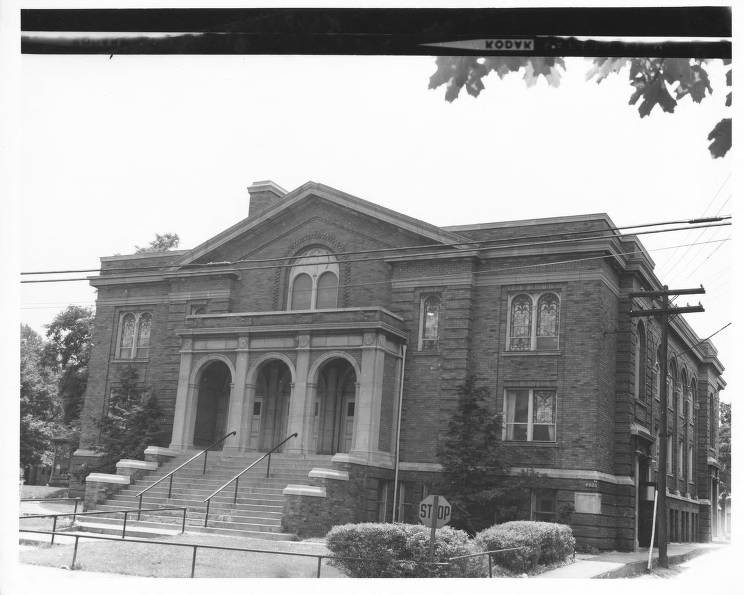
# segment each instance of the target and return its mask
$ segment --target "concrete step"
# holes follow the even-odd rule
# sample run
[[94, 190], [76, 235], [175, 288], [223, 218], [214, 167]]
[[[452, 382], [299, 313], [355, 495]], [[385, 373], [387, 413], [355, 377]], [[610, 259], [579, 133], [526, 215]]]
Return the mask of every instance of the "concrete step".
[[[272, 519], [281, 519], [282, 513], [282, 508], [270, 510], [263, 508], [256, 509], [252, 507], [240, 506], [224, 506], [222, 507], [210, 506], [210, 517], [232, 516], [249, 516], [253, 518]], [[112, 503], [98, 505], [96, 512], [111, 512], [111, 517], [122, 519], [125, 513], [128, 518], [136, 517], [138, 513], [138, 509], [134, 508], [127, 513], [119, 512], [124, 508]], [[157, 516], [178, 517], [182, 517], [183, 511], [176, 510], [148, 511], [147, 509], [140, 513], [141, 517], [157, 515]], [[206, 506], [189, 506], [187, 509], [187, 516], [203, 516], [206, 512]], [[89, 515], [92, 517], [99, 517], [99, 515]]]
[[[232, 497], [223, 497], [217, 496], [211, 500], [210, 508], [239, 505], [258, 509], [275, 510], [281, 511], [283, 507], [283, 498], [279, 497], [275, 498], [247, 498], [239, 497], [234, 504]], [[192, 499], [178, 498], [152, 498], [148, 495], [143, 500], [143, 508], [166, 507], [174, 506], [203, 507], [207, 505], [200, 499], [196, 500]], [[107, 504], [116, 506], [119, 508], [139, 508], [139, 499], [119, 494], [107, 501]]]
[[[184, 478], [176, 477], [172, 483], [172, 489], [185, 488], [196, 486], [201, 488], [214, 490], [222, 486], [229, 481], [232, 477], [210, 477]], [[299, 476], [295, 478], [257, 478], [241, 477], [238, 483], [240, 490], [244, 486], [270, 487], [283, 488], [289, 483], [296, 483], [299, 481], [307, 481], [307, 476]], [[155, 482], [141, 482], [139, 480], [127, 487], [133, 489], [138, 492], [150, 487]], [[169, 479], [152, 487], [147, 492], [158, 489], [168, 491], [170, 484]], [[234, 490], [234, 483], [231, 483], [223, 489], [230, 489]]]
[[[278, 532], [280, 528], [280, 522], [272, 519], [265, 521], [253, 521], [227, 520], [214, 518], [210, 515], [207, 528], [216, 529], [229, 529], [237, 531], [249, 531], [259, 533], [265, 533]], [[153, 515], [138, 520], [127, 521], [126, 534], [132, 536], [130, 526], [133, 531], [139, 528], [166, 529], [179, 533], [182, 521], [176, 518]], [[83, 528], [91, 526], [96, 528], [107, 527], [118, 527], [118, 534], [122, 532], [123, 520], [119, 518], [102, 516], [97, 518], [95, 522], [83, 521], [77, 525]], [[186, 522], [187, 530], [195, 527], [204, 528], [204, 516], [199, 517], [187, 517]]]
[[[170, 499], [180, 499], [203, 500], [214, 494], [216, 497], [227, 498], [231, 498], [234, 493], [228, 490], [224, 490], [215, 494], [215, 489], [211, 488], [192, 487], [190, 488], [174, 488], [171, 492]], [[280, 499], [282, 498], [283, 491], [287, 484], [280, 487], [263, 487], [241, 486], [238, 492], [238, 497], [254, 497]], [[155, 498], [168, 498], [168, 489], [154, 489], [142, 494], [143, 502]], [[123, 491], [119, 494], [139, 498], [136, 491]]]
[[[135, 538], [151, 538], [163, 536], [171, 536], [180, 534], [180, 528], [174, 528], [174, 526], [169, 524], [156, 524], [148, 525], [141, 523], [128, 523], [126, 529], [126, 537]], [[123, 523], [116, 524], [107, 522], [95, 522], [83, 521], [76, 524], [73, 529], [63, 532], [66, 534], [79, 534], [90, 533], [110, 535], [121, 535]]]

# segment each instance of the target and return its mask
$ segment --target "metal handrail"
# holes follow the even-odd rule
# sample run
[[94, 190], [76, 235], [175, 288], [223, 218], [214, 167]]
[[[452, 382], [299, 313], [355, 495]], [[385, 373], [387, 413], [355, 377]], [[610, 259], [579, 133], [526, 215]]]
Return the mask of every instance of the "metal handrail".
[[233, 431], [214, 442], [204, 449], [180, 465], [168, 474], [159, 479], [149, 486], [135, 495], [139, 500], [138, 508], [142, 509], [142, 502], [143, 494], [167, 478], [170, 478], [168, 496], [168, 498], [171, 498], [173, 478], [175, 473], [203, 454], [205, 455], [202, 473], [203, 476], [206, 471], [207, 455], [208, 451], [213, 447], [222, 442], [232, 435], [236, 435], [236, 431]]
[[260, 462], [265, 458], [268, 457], [268, 462], [266, 475], [267, 479], [269, 477], [270, 469], [271, 454], [292, 438], [297, 437], [299, 433], [295, 432], [273, 447], [269, 451], [245, 468], [224, 484], [207, 497], [201, 502], [206, 502], [206, 510], [205, 514], [204, 527], [207, 527], [209, 511], [211, 500], [215, 495], [221, 491], [235, 480], [235, 486], [233, 504], [236, 504], [238, 491], [239, 479], [242, 475]]
[[162, 507], [146, 509], [120, 509], [116, 510], [77, 512], [77, 502], [75, 512], [71, 513], [26, 514], [19, 517], [19, 521], [31, 518], [53, 518], [53, 523], [51, 544], [54, 544], [54, 538], [57, 533], [57, 517], [72, 516], [72, 523], [75, 523], [76, 517], [124, 513], [124, 517], [122, 529], [121, 539], [125, 539], [127, 524], [128, 514], [137, 512], [137, 519], [139, 522], [141, 512], [155, 512], [171, 510], [178, 510], [182, 511], [182, 520], [181, 533], [185, 533], [187, 507]]

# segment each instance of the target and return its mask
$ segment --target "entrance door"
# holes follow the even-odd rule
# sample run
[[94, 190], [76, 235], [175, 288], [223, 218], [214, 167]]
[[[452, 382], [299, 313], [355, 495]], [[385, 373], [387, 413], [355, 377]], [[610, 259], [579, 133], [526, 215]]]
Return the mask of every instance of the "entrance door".
[[262, 402], [257, 414], [255, 407], [253, 418], [258, 425], [257, 449], [265, 452], [272, 449], [286, 437], [291, 387], [291, 373], [287, 365], [283, 361], [273, 360], [264, 364], [259, 371], [256, 384], [256, 402]]
[[353, 426], [355, 410], [355, 402], [353, 396], [346, 395], [343, 402], [341, 428], [339, 439], [338, 452], [344, 452], [348, 453], [351, 449], [353, 433]]
[[[227, 433], [226, 426], [230, 389], [231, 376], [228, 367], [222, 362], [216, 361], [207, 365], [201, 373], [198, 392], [197, 407], [193, 442], [195, 446], [206, 447], [223, 437]], [[221, 443], [214, 447], [221, 450]]]
[[263, 403], [263, 397], [256, 396], [254, 402], [250, 425], [249, 444], [249, 448], [252, 450], [257, 450], [259, 445], [261, 422], [261, 418]]

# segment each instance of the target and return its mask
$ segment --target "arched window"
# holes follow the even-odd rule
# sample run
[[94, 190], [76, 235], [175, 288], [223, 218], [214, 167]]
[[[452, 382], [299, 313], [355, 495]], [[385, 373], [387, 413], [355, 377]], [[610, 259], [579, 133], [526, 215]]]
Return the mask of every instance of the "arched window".
[[122, 359], [146, 359], [149, 355], [149, 349], [152, 320], [152, 314], [149, 312], [123, 312], [120, 317], [118, 346], [117, 358]]
[[121, 324], [121, 333], [119, 354], [118, 358], [131, 358], [131, 354], [134, 341], [136, 319], [134, 314], [130, 313], [123, 316]]
[[660, 355], [659, 350], [657, 350], [655, 363], [654, 364], [654, 396], [656, 399], [660, 399]]
[[545, 293], [539, 299], [537, 305], [537, 344], [536, 348], [539, 350], [552, 350], [557, 349], [558, 345], [559, 313], [559, 301], [557, 296], [552, 293]]
[[639, 321], [637, 327], [637, 332], [635, 354], [635, 375], [634, 394], [637, 399], [644, 401], [646, 400], [646, 337], [643, 323]]
[[508, 316], [508, 327], [507, 350], [514, 351], [530, 351], [535, 350], [552, 351], [558, 349], [559, 341], [560, 297], [554, 292], [536, 292], [534, 293], [520, 293], [512, 297], [509, 303]]
[[510, 338], [509, 347], [511, 350], [522, 351], [531, 349], [532, 306], [532, 299], [527, 294], [521, 294], [512, 299], [510, 314]]
[[338, 264], [335, 258], [326, 248], [315, 247], [304, 251], [298, 255], [289, 276], [289, 295], [288, 304], [290, 310], [337, 309], [338, 300], [339, 270]]
[[149, 348], [151, 327], [152, 317], [150, 313], [146, 312], [141, 315], [139, 321], [139, 326], [137, 340], [136, 358], [147, 358], [149, 354]]
[[422, 298], [421, 311], [419, 330], [419, 351], [438, 351], [440, 307], [441, 303], [440, 297], [436, 295], [430, 295]]
[[301, 273], [294, 277], [292, 284], [291, 307], [292, 310], [303, 310], [311, 308], [312, 298], [312, 278], [307, 273]]
[[326, 271], [319, 276], [317, 284], [317, 292], [316, 309], [331, 309], [337, 307], [338, 289], [338, 277], [333, 271]]

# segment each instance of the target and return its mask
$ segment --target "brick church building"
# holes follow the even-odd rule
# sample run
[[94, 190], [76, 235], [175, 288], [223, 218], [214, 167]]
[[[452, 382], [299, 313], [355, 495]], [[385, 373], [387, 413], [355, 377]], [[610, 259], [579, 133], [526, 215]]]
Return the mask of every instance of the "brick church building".
[[[652, 488], [656, 473], [660, 381], [669, 385], [668, 503], [671, 541], [710, 541], [717, 507], [717, 416], [723, 369], [711, 341], [701, 341], [683, 317], [674, 317], [670, 333], [668, 379], [659, 379], [660, 325], [653, 319], [632, 319], [627, 311], [651, 306], [651, 302], [627, 297], [629, 292], [661, 288], [652, 260], [635, 235], [621, 235], [606, 214], [437, 227], [311, 181], [290, 192], [266, 180], [250, 185], [248, 217], [193, 249], [101, 258], [101, 273], [89, 281], [99, 291], [80, 446], [73, 456], [74, 465], [96, 461], [99, 425], [122, 367], [132, 365], [158, 396], [169, 441], [160, 445], [176, 452], [194, 452], [233, 430], [220, 455], [227, 458], [263, 452], [295, 432], [283, 448], [284, 456], [327, 457], [326, 467], [348, 474], [346, 507], [332, 522], [390, 520], [395, 500], [397, 519], [414, 520], [416, 503], [427, 493], [441, 471], [436, 454], [457, 401], [456, 388], [474, 373], [490, 390], [493, 412], [503, 415], [503, 442], [510, 455], [512, 475], [533, 469], [541, 478], [523, 507], [531, 519], [554, 520], [564, 511], [580, 544], [626, 550], [649, 544]], [[393, 499], [392, 488], [396, 471], [401, 485]]]

